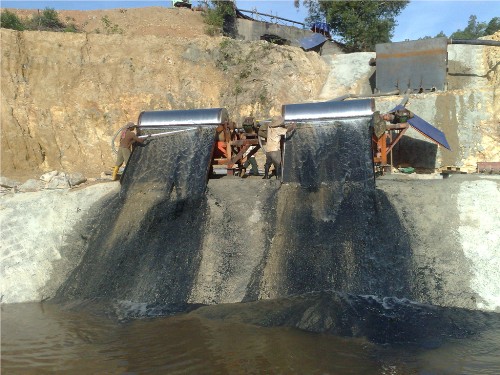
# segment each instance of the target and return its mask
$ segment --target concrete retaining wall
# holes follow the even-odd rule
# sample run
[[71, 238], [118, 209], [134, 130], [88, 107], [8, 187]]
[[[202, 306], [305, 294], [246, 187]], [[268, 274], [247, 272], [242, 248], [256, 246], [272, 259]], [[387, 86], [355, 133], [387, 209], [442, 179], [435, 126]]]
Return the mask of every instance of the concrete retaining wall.
[[[500, 178], [490, 177], [455, 176], [446, 180], [415, 180], [405, 177], [379, 180], [376, 195], [358, 194], [354, 200], [348, 198], [352, 190], [338, 189], [335, 197], [327, 188], [312, 192], [287, 185], [280, 187], [277, 180], [227, 178], [210, 181], [207, 196], [207, 212], [199, 254], [190, 254], [187, 243], [173, 251], [167, 250], [173, 243], [159, 241], [167, 232], [145, 227], [137, 215], [124, 215], [160, 242], [161, 251], [151, 258], [151, 251], [124, 245], [110, 260], [111, 278], [104, 277], [100, 268], [108, 254], [105, 247], [113, 235], [93, 250], [92, 264], [96, 279], [103, 278], [101, 288], [145, 288], [154, 295], [164, 293], [165, 289], [174, 288], [177, 294], [182, 293], [193, 303], [219, 303], [271, 298], [309, 290], [323, 290], [328, 284], [335, 290], [358, 294], [372, 294], [405, 298], [425, 303], [491, 311], [500, 309], [500, 244], [495, 232], [500, 216], [498, 208], [490, 203], [500, 199]], [[2, 196], [2, 232], [2, 244], [10, 244], [9, 249], [2, 247], [2, 287], [3, 303], [34, 301], [53, 295], [83, 256], [87, 240], [104, 226], [97, 224], [104, 210], [102, 197], [113, 191], [116, 199], [116, 182], [76, 192], [42, 192]], [[181, 240], [191, 241], [196, 231], [192, 219], [205, 216], [198, 211], [182, 227], [190, 235], [174, 230]], [[76, 292], [92, 287], [87, 279], [76, 279]], [[47, 223], [49, 231], [31, 230], [34, 221]], [[153, 268], [159, 268], [165, 283], [156, 285]], [[179, 279], [178, 275], [192, 268], [194, 277], [189, 280]], [[74, 224], [86, 211], [95, 213], [86, 217], [87, 223]], [[128, 275], [133, 278], [126, 284], [119, 283], [118, 279]], [[119, 274], [127, 261], [130, 266], [129, 273]], [[140, 235], [135, 241], [142, 243], [148, 238]], [[71, 240], [78, 251], [69, 252]], [[338, 196], [343, 197], [340, 205], [336, 204]], [[131, 299], [141, 302], [140, 294]], [[90, 204], [101, 201], [89, 211]], [[173, 256], [163, 259], [169, 251]]]

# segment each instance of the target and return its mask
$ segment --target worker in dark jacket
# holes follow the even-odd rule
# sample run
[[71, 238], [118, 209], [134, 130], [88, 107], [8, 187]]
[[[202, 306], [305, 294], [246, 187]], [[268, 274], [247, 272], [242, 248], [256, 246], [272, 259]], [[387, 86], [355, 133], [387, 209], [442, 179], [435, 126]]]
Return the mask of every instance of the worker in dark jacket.
[[120, 167], [123, 163], [127, 163], [131, 154], [131, 146], [136, 142], [143, 143], [145, 139], [142, 139], [137, 136], [134, 131], [138, 127], [132, 122], [128, 122], [126, 129], [123, 130], [120, 137], [120, 145], [118, 150], [116, 162], [113, 170], [112, 179], [114, 182], [117, 178], [117, 175]]

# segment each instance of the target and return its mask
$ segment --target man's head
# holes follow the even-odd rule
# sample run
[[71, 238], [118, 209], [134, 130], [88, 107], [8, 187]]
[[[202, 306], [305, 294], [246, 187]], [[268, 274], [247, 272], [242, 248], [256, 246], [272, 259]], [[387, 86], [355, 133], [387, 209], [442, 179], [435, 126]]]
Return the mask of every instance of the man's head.
[[127, 129], [133, 130], [134, 129], [137, 127], [133, 122], [128, 122], [127, 125]]
[[278, 127], [284, 125], [284, 118], [281, 116], [274, 116], [273, 118], [272, 116], [271, 122], [269, 125], [269, 127], [273, 127], [271, 128]]
[[390, 113], [386, 113], [382, 115], [381, 114], [382, 119], [386, 121], [392, 121], [394, 119], [394, 115]]

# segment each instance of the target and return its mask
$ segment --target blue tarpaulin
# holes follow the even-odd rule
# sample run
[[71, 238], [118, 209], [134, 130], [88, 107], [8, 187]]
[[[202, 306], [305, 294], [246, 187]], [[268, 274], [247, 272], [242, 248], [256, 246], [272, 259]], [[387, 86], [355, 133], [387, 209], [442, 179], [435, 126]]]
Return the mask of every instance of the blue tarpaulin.
[[300, 39], [299, 42], [300, 46], [305, 50], [309, 50], [318, 46], [319, 46], [329, 39], [324, 36], [320, 34], [316, 33], [312, 35], [311, 36]]
[[[410, 125], [422, 134], [442, 146], [450, 150], [451, 149], [447, 141], [444, 133], [435, 127], [418, 116], [414, 114], [414, 117], [413, 117], [407, 121]], [[393, 112], [397, 110], [403, 109], [406, 107], [399, 105], [389, 112]]]
[[329, 35], [330, 33], [330, 29], [329, 25], [325, 22], [316, 22], [311, 25], [311, 30], [318, 33], [327, 34]]

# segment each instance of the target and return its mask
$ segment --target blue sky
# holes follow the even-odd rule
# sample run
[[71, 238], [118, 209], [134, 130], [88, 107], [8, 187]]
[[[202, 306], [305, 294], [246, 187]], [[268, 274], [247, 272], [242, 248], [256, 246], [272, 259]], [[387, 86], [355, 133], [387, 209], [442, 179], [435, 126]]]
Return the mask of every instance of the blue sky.
[[[500, 17], [500, 0], [481, 1], [477, 0], [446, 0], [442, 1], [426, 0], [412, 0], [398, 18], [398, 25], [395, 29], [392, 41], [414, 40], [424, 36], [434, 36], [442, 31], [448, 36], [456, 30], [465, 28], [470, 15], [475, 14], [480, 22], [487, 22], [494, 17]], [[98, 1], [69, 1], [65, 0], [48, 1], [0, 0], [1, 8], [43, 9], [47, 7], [58, 9], [77, 9], [81, 10], [143, 7], [150, 6], [162, 6], [171, 7], [172, 1], [124, 0]], [[300, 22], [307, 16], [307, 11], [303, 7], [296, 9], [293, 5], [293, 1], [286, 0], [266, 1], [248, 1], [236, 0], [237, 5], [240, 9], [255, 10], [261, 12], [275, 15]]]

